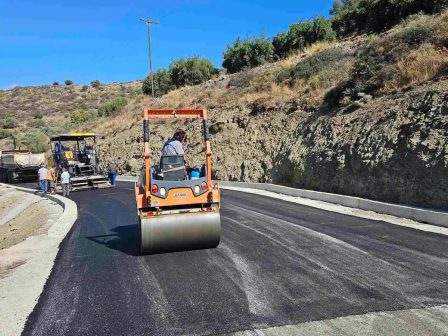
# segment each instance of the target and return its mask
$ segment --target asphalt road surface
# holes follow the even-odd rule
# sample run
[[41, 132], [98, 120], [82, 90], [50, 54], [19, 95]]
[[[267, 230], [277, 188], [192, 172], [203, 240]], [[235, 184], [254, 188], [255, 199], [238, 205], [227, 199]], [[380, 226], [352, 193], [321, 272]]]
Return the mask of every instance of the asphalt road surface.
[[260, 196], [232, 191], [222, 191], [222, 239], [218, 249], [202, 250], [145, 256], [138, 256], [138, 230], [132, 185], [122, 182], [118, 188], [74, 193], [70, 196], [79, 205], [79, 219], [62, 244], [53, 270], [38, 302], [25, 327], [23, 335], [198, 335], [219, 334], [248, 329], [291, 324], [373, 312], [429, 307], [448, 303], [448, 237], [381, 222], [334, 213]]

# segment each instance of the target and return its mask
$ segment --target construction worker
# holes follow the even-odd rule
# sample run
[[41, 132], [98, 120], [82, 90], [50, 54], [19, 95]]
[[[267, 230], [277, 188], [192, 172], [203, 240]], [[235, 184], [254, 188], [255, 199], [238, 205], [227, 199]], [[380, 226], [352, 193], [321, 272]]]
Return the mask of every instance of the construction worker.
[[116, 165], [113, 163], [112, 162], [109, 166], [109, 179], [113, 187], [114, 186], [115, 188], [116, 184]]
[[178, 128], [175, 132], [172, 138], [166, 141], [163, 147], [162, 152], [162, 156], [181, 156], [181, 154], [184, 158], [185, 165], [188, 166], [188, 161], [184, 151], [183, 144], [186, 139], [186, 132], [182, 129]]
[[48, 170], [44, 164], [42, 164], [38, 171], [39, 179], [40, 186], [42, 193], [46, 193], [48, 188], [47, 178], [48, 172]]
[[54, 167], [50, 167], [48, 170], [47, 177], [48, 189], [51, 194], [54, 194], [55, 192], [55, 188], [56, 176]]
[[63, 192], [63, 196], [68, 196], [70, 192], [70, 174], [68, 173], [67, 168], [63, 168], [63, 171], [61, 175], [61, 183]]

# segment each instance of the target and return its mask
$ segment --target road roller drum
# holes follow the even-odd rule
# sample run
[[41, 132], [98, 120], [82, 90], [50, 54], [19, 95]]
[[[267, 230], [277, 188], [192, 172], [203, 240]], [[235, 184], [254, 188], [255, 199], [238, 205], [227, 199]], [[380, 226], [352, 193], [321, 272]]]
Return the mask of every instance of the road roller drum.
[[173, 251], [213, 248], [219, 245], [221, 229], [220, 218], [219, 213], [212, 212], [200, 214], [196, 213], [188, 214], [158, 216], [140, 219], [141, 231], [141, 253], [146, 254]]

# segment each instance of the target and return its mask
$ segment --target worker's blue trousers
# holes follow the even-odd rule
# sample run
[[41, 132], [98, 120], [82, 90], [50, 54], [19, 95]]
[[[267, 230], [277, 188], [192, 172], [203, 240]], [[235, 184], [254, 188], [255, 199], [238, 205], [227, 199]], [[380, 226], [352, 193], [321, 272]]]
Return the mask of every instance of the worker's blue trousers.
[[42, 192], [45, 193], [47, 192], [48, 188], [48, 181], [46, 180], [40, 180], [40, 187]]
[[109, 178], [112, 185], [115, 186], [116, 184], [116, 174], [109, 173]]

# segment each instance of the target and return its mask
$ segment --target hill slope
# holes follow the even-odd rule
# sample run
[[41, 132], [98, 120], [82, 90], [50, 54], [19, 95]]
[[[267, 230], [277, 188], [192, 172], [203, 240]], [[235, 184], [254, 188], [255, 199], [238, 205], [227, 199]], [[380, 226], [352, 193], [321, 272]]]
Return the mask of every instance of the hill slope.
[[[131, 96], [127, 105], [110, 117], [93, 118], [78, 125], [72, 125], [74, 129], [94, 130], [103, 134], [100, 144], [106, 166], [109, 161], [117, 163], [120, 173], [137, 174], [143, 159], [141, 120], [143, 108], [150, 106], [162, 108], [207, 108], [210, 116], [215, 173], [215, 178], [246, 181], [271, 182], [323, 191], [340, 193], [387, 201], [448, 209], [448, 12], [435, 16], [417, 16], [390, 31], [377, 36], [362, 36], [335, 43], [316, 44], [304, 52], [284, 60], [232, 75], [222, 75], [201, 85], [181, 88], [152, 101], [146, 95]], [[187, 153], [198, 166], [203, 160], [200, 125], [197, 121], [175, 121], [164, 124], [152, 123], [152, 153], [159, 153], [164, 140], [180, 125], [188, 132]]]

